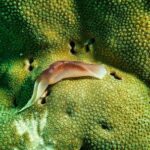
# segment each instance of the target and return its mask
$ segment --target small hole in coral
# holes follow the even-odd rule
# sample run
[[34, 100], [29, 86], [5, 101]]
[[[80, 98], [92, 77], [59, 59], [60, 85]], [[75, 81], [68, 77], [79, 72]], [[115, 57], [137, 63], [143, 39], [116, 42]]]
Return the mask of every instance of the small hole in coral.
[[70, 101], [67, 105], [66, 112], [68, 115], [68, 116], [73, 117], [75, 114], [75, 108], [76, 104], [73, 102], [70, 103]]
[[33, 57], [32, 56], [29, 60], [29, 62], [31, 65], [34, 61]]
[[[51, 90], [47, 89], [46, 97], [50, 95], [50, 91]], [[49, 87], [48, 86], [48, 88], [49, 88]]]
[[74, 110], [72, 110], [72, 109], [68, 107], [66, 111], [66, 112], [68, 115], [69, 116], [73, 116], [74, 112]]
[[91, 38], [90, 40], [90, 44], [96, 43], [95, 42], [95, 38]]
[[50, 95], [50, 90], [46, 90], [45, 92], [47, 93], [43, 96], [41, 100], [41, 104], [45, 104], [46, 102], [47, 97]]
[[103, 124], [101, 125], [103, 129], [109, 130], [109, 129], [107, 125], [108, 124]]
[[73, 49], [75, 47], [75, 43], [76, 42], [72, 41], [71, 40], [70, 45]]
[[78, 53], [73, 49], [72, 49], [69, 51], [73, 54], [74, 54]]
[[86, 49], [85, 47], [87, 53], [88, 52], [90, 51], [89, 45], [86, 45]]
[[114, 78], [118, 80], [122, 80], [122, 77], [121, 77], [114, 71], [109, 74], [114, 77]]
[[87, 52], [91, 51], [90, 50], [90, 45], [94, 44], [95, 40], [95, 38], [92, 38], [88, 40], [85, 46], [86, 53]]
[[35, 68], [34, 67], [30, 65], [29, 67], [29, 71], [31, 71]]
[[89, 143], [84, 140], [83, 139], [83, 143], [80, 149], [81, 150], [91, 150], [92, 148]]
[[75, 43], [76, 42], [72, 41], [70, 43], [71, 48], [70, 52], [73, 54], [76, 54], [77, 53], [75, 49]]
[[32, 71], [34, 68], [32, 64], [34, 61], [33, 57], [30, 57], [27, 62], [26, 65], [27, 63], [27, 69], [30, 71]]
[[109, 125], [108, 124], [106, 121], [103, 120], [98, 123], [100, 124], [102, 129], [107, 130], [112, 130], [112, 127]]
[[13, 104], [16, 108], [17, 106], [17, 102], [16, 97], [13, 102]]
[[45, 104], [46, 102], [46, 97], [44, 97], [43, 99], [42, 97], [41, 104]]

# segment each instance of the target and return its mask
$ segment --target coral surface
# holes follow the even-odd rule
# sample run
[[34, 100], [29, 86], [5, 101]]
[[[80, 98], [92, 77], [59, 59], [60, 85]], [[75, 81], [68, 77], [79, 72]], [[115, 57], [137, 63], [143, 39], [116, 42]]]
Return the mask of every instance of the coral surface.
[[[150, 77], [150, 4], [149, 0], [0, 0], [0, 150], [112, 150], [121, 150], [125, 149], [132, 150], [150, 150], [150, 91], [149, 87]], [[32, 95], [34, 83], [38, 75], [52, 63], [60, 60], [81, 61], [91, 63], [103, 64], [109, 73], [101, 80], [93, 78], [81, 78], [64, 80], [48, 88], [44, 96], [35, 104], [21, 113], [17, 113], [28, 101]]]

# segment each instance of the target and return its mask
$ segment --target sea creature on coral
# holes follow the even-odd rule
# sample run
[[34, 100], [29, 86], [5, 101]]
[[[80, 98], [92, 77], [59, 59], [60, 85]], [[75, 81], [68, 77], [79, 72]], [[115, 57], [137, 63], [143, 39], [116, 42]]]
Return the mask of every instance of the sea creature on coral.
[[45, 70], [40, 75], [35, 82], [33, 93], [31, 98], [25, 106], [20, 110], [18, 111], [20, 112], [33, 105], [44, 93], [48, 86], [56, 83], [64, 79], [71, 78], [85, 77], [87, 76], [96, 78], [101, 79], [107, 74], [107, 71], [104, 65], [92, 64], [90, 64], [78, 61], [57, 61], [52, 64]]

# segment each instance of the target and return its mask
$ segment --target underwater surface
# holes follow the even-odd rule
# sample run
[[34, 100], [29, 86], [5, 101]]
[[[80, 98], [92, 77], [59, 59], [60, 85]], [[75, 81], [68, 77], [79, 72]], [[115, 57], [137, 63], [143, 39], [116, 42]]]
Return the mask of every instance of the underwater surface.
[[[150, 0], [0, 0], [0, 150], [150, 150]], [[26, 105], [30, 106], [23, 110]]]

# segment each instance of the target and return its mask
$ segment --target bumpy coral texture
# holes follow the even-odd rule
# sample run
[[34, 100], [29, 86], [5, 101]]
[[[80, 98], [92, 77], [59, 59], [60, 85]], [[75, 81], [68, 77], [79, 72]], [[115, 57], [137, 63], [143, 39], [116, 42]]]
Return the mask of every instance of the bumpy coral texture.
[[[149, 0], [0, 0], [0, 149], [3, 150], [106, 150], [121, 150], [125, 149], [132, 150], [146, 150], [150, 149], [150, 91], [149, 87], [150, 75], [150, 5]], [[91, 63], [104, 64], [107, 69], [108, 73], [102, 80], [91, 78], [83, 78], [64, 80], [50, 87], [42, 98], [33, 106], [26, 110], [20, 113], [15, 113], [27, 103], [32, 94], [34, 83], [38, 75], [52, 63], [59, 60], [78, 60]]]

